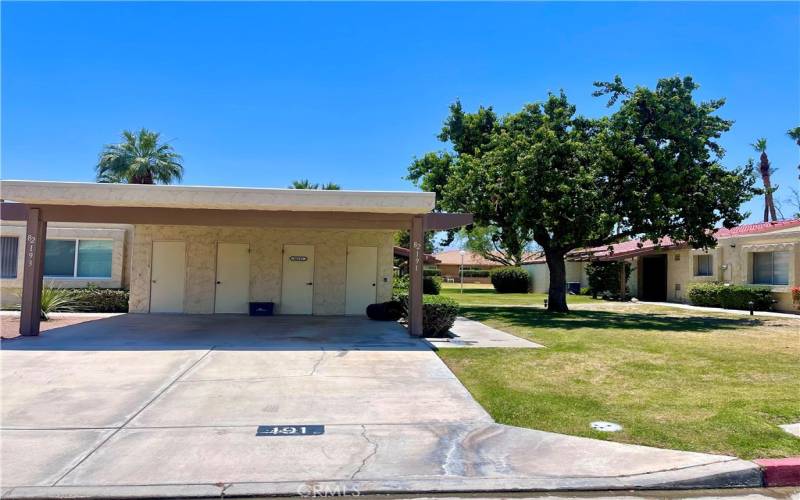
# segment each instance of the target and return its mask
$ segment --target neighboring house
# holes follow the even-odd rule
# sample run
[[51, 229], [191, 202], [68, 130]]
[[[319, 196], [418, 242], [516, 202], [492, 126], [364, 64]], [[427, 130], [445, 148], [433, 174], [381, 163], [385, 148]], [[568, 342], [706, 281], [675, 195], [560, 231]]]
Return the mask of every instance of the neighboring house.
[[[800, 286], [800, 219], [742, 225], [732, 229], [719, 229], [715, 232], [719, 244], [711, 250], [694, 249], [666, 238], [657, 246], [651, 241], [633, 240], [613, 245], [574, 251], [567, 256], [567, 282], [581, 282], [581, 287], [588, 286], [585, 269], [590, 261], [607, 261], [624, 260], [632, 265], [632, 273], [628, 285], [630, 292], [640, 300], [653, 301], [688, 302], [687, 290], [693, 283], [718, 282], [740, 285], [768, 286], [776, 299], [775, 310], [796, 312], [791, 296], [791, 287]], [[546, 292], [549, 285], [549, 274], [545, 261], [525, 266], [531, 275], [535, 292]]]
[[[130, 312], [211, 313], [248, 313], [249, 302], [273, 302], [278, 314], [363, 315], [368, 304], [391, 299], [394, 249], [393, 236], [397, 230], [411, 230], [412, 242], [419, 249], [425, 232], [452, 229], [471, 223], [472, 215], [433, 213], [435, 193], [305, 190], [17, 181], [0, 181], [3, 196], [2, 215], [3, 247], [4, 295], [6, 289], [23, 287], [21, 332], [38, 333], [38, 316], [31, 313], [37, 292], [36, 274], [56, 276], [56, 286], [84, 286], [89, 283], [111, 287], [130, 287]], [[412, 335], [421, 335], [423, 252], [412, 251], [409, 324]], [[31, 277], [26, 279], [22, 269], [31, 270]]]
[[[491, 283], [488, 274], [492, 269], [505, 266], [501, 263], [490, 260], [475, 252], [466, 251], [463, 257], [464, 275], [464, 283]], [[461, 250], [449, 250], [433, 254], [433, 257], [440, 262], [436, 266], [444, 281], [460, 281], [460, 274], [462, 262]], [[535, 253], [528, 253], [523, 256], [526, 261], [530, 262], [539, 258], [539, 254]]]
[[[129, 250], [133, 235], [134, 226], [121, 224], [51, 223], [47, 229], [44, 269], [44, 284], [64, 288], [83, 288], [89, 285], [105, 288], [129, 288], [131, 254]], [[0, 301], [3, 307], [10, 307], [19, 304], [22, 284], [26, 228], [24, 223], [19, 221], [4, 221], [0, 228]]]

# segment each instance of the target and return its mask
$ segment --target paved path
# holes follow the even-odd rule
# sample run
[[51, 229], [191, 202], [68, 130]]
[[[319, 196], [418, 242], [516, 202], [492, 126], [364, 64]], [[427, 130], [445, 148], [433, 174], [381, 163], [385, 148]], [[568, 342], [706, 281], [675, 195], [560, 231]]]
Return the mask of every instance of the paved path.
[[428, 339], [429, 342], [438, 348], [540, 348], [544, 346], [491, 327], [479, 322], [462, 317], [458, 317], [450, 331], [453, 336], [449, 338], [438, 338]]
[[[352, 318], [298, 317], [261, 318], [210, 316], [125, 315], [52, 330], [37, 338], [20, 338], [2, 342], [2, 420], [0, 462], [4, 498], [71, 496], [141, 496], [160, 497], [296, 494], [311, 486], [362, 492], [419, 492], [554, 489], [621, 489], [625, 488], [755, 486], [761, 477], [754, 464], [729, 457], [656, 449], [567, 436], [495, 424], [423, 340], [410, 339], [400, 325]], [[271, 424], [326, 425], [324, 435], [256, 437], [257, 426]]]

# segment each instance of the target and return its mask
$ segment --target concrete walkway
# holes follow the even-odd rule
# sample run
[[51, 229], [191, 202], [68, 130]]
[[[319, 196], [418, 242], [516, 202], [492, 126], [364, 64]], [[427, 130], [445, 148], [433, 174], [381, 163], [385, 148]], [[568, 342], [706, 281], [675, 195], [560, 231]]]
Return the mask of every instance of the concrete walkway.
[[462, 317], [458, 317], [450, 331], [452, 337], [446, 338], [432, 338], [426, 339], [437, 348], [540, 348], [544, 346], [491, 327], [479, 322]]
[[[2, 342], [2, 420], [0, 462], [3, 498], [92, 496], [97, 497], [179, 497], [257, 495], [296, 495], [314, 487], [371, 493], [715, 487], [760, 485], [761, 474], [754, 464], [731, 457], [639, 447], [495, 424], [423, 340], [411, 339], [400, 325], [355, 318], [125, 315], [52, 330], [36, 338], [19, 338]], [[255, 436], [259, 425], [325, 425], [324, 434], [311, 436]]]
[[[722, 313], [742, 316], [743, 315], [749, 316], [750, 312], [746, 310], [727, 309], [711, 307], [703, 307], [680, 303], [668, 302], [639, 302], [640, 304], [661, 306], [708, 313]], [[796, 314], [768, 311], [754, 311], [753, 316], [760, 317], [767, 317], [800, 320], [800, 314]]]

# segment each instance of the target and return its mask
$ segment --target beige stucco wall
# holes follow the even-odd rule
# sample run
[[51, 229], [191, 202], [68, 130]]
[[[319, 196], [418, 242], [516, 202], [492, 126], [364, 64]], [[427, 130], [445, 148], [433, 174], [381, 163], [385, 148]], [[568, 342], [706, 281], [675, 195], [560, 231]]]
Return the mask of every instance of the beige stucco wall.
[[378, 231], [306, 229], [288, 230], [283, 229], [137, 225], [132, 246], [132, 265], [130, 312], [149, 312], [150, 268], [153, 241], [184, 241], [186, 245], [186, 280], [184, 313], [212, 314], [214, 307], [216, 242], [245, 243], [250, 244], [250, 300], [275, 302], [279, 314], [281, 296], [282, 249], [284, 244], [306, 244], [315, 246], [315, 267], [313, 315], [339, 315], [345, 313], [347, 246], [378, 246], [378, 272], [377, 295], [379, 301], [390, 300], [392, 291], [393, 231]]
[[[766, 234], [720, 239], [716, 248], [705, 250], [682, 249], [666, 251], [667, 257], [667, 297], [669, 301], [680, 302], [688, 302], [688, 289], [693, 283], [708, 282], [719, 282], [740, 285], [752, 285], [752, 252], [790, 251], [789, 285], [770, 286], [776, 300], [775, 309], [787, 312], [797, 312], [792, 302], [790, 290], [794, 286], [800, 286], [800, 231], [796, 227], [785, 230]], [[713, 276], [695, 276], [695, 256], [707, 253], [713, 256]]]
[[[532, 293], [547, 293], [549, 289], [549, 269], [546, 262], [535, 263], [522, 266], [528, 273], [532, 281]], [[588, 287], [588, 278], [585, 269], [588, 262], [569, 261], [565, 262], [566, 270], [566, 282], [581, 282], [581, 288]]]
[[[57, 279], [44, 278], [45, 285], [63, 288], [82, 288], [90, 284], [103, 288], [128, 288], [129, 284], [130, 258], [128, 251], [128, 243], [132, 240], [133, 226], [129, 225], [103, 225], [83, 223], [48, 223], [47, 239], [108, 239], [113, 241], [112, 260], [112, 276], [108, 279], [55, 278]], [[0, 302], [4, 308], [18, 303], [22, 287], [24, 266], [24, 243], [26, 227], [24, 222], [8, 221], [0, 224], [0, 236], [16, 236], [18, 240], [17, 269], [17, 277], [12, 279], [0, 279]]]

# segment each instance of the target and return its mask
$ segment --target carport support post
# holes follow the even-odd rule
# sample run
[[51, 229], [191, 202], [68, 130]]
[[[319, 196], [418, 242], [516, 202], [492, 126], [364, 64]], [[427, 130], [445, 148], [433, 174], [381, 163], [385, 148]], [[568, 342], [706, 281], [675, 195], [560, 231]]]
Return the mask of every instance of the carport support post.
[[424, 220], [422, 216], [413, 216], [410, 235], [409, 274], [410, 278], [408, 303], [409, 315], [409, 333], [413, 336], [423, 336], [422, 314], [423, 306], [423, 266], [424, 244]]
[[20, 334], [24, 336], [34, 336], [39, 334], [40, 326], [41, 300], [47, 223], [42, 218], [40, 208], [30, 208], [28, 212], [26, 231], [23, 278], [23, 287], [21, 301]]

